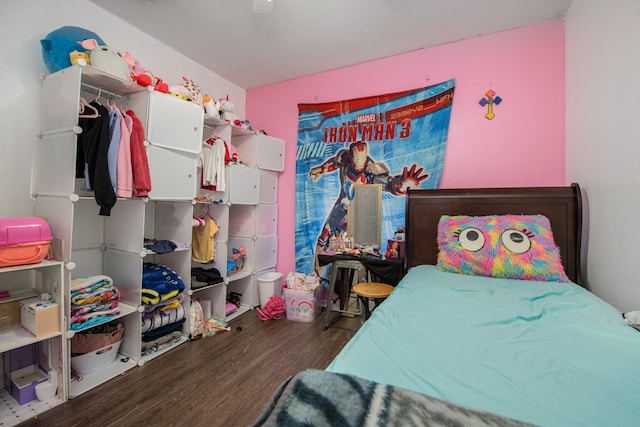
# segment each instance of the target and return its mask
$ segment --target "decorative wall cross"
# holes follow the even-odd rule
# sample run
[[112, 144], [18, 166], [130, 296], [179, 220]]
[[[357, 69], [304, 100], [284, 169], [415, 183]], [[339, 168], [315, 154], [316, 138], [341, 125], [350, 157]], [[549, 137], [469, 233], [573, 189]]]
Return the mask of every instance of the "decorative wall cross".
[[496, 116], [493, 112], [493, 106], [494, 104], [498, 105], [503, 101], [499, 96], [495, 96], [495, 92], [492, 90], [488, 90], [485, 94], [487, 98], [482, 98], [479, 102], [481, 106], [488, 106], [488, 111], [485, 117], [490, 120]]

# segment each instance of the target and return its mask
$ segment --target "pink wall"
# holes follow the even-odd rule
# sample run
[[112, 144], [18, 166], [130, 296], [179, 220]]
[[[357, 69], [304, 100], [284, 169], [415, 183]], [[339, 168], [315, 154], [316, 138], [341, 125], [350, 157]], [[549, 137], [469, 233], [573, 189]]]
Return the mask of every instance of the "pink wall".
[[[296, 153], [298, 104], [335, 101], [423, 87], [455, 78], [456, 84], [441, 188], [565, 185], [565, 75], [564, 22], [560, 20], [484, 36], [356, 65], [247, 91], [246, 115], [255, 129], [263, 129], [269, 134], [286, 140], [286, 170], [279, 176], [278, 207], [278, 271], [286, 274], [294, 270], [295, 158]], [[492, 120], [485, 119], [486, 107], [479, 106], [479, 101], [490, 88], [504, 101], [493, 109], [497, 116]]]

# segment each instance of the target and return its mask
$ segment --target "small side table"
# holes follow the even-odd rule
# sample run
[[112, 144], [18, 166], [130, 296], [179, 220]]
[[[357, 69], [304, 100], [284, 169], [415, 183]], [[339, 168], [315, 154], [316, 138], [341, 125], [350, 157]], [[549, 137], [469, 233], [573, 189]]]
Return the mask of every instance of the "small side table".
[[356, 260], [363, 264], [366, 268], [371, 276], [371, 280], [396, 286], [400, 281], [404, 275], [404, 259], [400, 258], [390, 259], [383, 259], [371, 256], [359, 256], [344, 254], [333, 254], [319, 253], [317, 257], [319, 265], [322, 266], [333, 263], [338, 260]]
[[[323, 326], [323, 330], [327, 330], [328, 326], [329, 316], [332, 311], [336, 312], [349, 313], [348, 308], [345, 303], [352, 287], [362, 281], [368, 281], [368, 273], [366, 267], [358, 260], [344, 260], [334, 260], [332, 263], [332, 267], [329, 282], [329, 286], [325, 318]], [[347, 284], [343, 282], [343, 289], [340, 297], [341, 309], [334, 309], [331, 299], [334, 293], [339, 270], [348, 270], [349, 279]]]

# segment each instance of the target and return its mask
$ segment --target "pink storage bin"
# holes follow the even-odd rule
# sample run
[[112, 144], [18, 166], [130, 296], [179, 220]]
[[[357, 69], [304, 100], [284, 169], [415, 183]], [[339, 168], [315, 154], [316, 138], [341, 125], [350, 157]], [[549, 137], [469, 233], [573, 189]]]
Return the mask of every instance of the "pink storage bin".
[[320, 312], [321, 306], [320, 295], [322, 286], [318, 286], [313, 290], [291, 289], [283, 286], [282, 291], [285, 302], [286, 318], [290, 320], [302, 322], [313, 322]]
[[17, 217], [13, 218], [0, 218], [0, 267], [6, 267], [19, 265], [39, 263], [47, 256], [52, 238], [51, 230], [48, 224], [44, 219], [37, 217]]

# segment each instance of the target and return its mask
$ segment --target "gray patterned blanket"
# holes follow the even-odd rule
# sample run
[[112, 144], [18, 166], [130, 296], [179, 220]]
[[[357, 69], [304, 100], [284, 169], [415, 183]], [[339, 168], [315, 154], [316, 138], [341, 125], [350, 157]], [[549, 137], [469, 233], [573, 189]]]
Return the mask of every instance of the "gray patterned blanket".
[[343, 426], [347, 427], [366, 426], [376, 427], [399, 426], [486, 426], [515, 427], [531, 425], [489, 413], [473, 410], [401, 388], [380, 384], [352, 376], [310, 369], [289, 378], [278, 389], [260, 417], [254, 422], [253, 427], [264, 426], [291, 427], [296, 426]]

